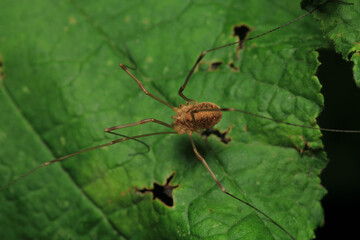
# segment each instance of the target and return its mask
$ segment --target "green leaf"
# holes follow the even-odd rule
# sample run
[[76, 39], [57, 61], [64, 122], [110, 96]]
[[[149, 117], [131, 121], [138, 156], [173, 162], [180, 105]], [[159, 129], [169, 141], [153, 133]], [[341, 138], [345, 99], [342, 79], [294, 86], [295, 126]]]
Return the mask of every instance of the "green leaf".
[[360, 46], [360, 5], [359, 1], [351, 1], [353, 0], [341, 1], [340, 5], [337, 0], [327, 1], [322, 0], [314, 3], [314, 0], [302, 0], [302, 7], [304, 8], [311, 9], [317, 6], [321, 3], [322, 7], [313, 14], [319, 21], [326, 37], [331, 40], [334, 45], [336, 52], [340, 53], [345, 60], [351, 60], [354, 64], [353, 70], [355, 83], [360, 87], [360, 78], [359, 74], [360, 68], [359, 64]]
[[[145, 95], [131, 78], [116, 65], [120, 62], [129, 65], [137, 64], [137, 70], [133, 72], [153, 94], [175, 106], [183, 102], [177, 92], [200, 53], [204, 50], [238, 40], [233, 35], [233, 26], [244, 24], [250, 27], [252, 37], [289, 21], [302, 14], [298, 3], [285, 3], [281, 1], [165, 1], [86, 1], [15, 1], [3, 0], [0, 4], [0, 51], [4, 74], [0, 90], [0, 186], [5, 185], [15, 178], [45, 162], [64, 155], [111, 141], [116, 137], [102, 132], [104, 128], [134, 122], [151, 117], [171, 123], [172, 110]], [[63, 162], [46, 167], [16, 183], [0, 194], [0, 235], [5, 239], [289, 239], [287, 235], [259, 213], [222, 193], [193, 152], [188, 135], [150, 136], [144, 140], [151, 148], [150, 153], [142, 154], [144, 146], [134, 141], [129, 141], [79, 155]], [[195, 136], [196, 145], [221, 182], [229, 192], [254, 205], [270, 216], [298, 239], [314, 238], [314, 229], [324, 222], [320, 201], [325, 193], [317, 176], [327, 163], [318, 131], [292, 127], [234, 112], [226, 112], [216, 128], [224, 130], [233, 125], [230, 144], [224, 145], [212, 136], [206, 144], [200, 137]], [[183, 93], [201, 102], [210, 101], [222, 107], [232, 107], [284, 121], [313, 126], [323, 104], [323, 99], [319, 92], [321, 86], [314, 75], [319, 64], [315, 49], [329, 46], [322, 36], [317, 23], [309, 16], [297, 23], [246, 44], [243, 50], [237, 51], [235, 46], [209, 53]], [[169, 208], [148, 193], [142, 195], [135, 189], [152, 188], [154, 183], [162, 184], [174, 173], [173, 185], [180, 185], [173, 190], [174, 206]], [[125, 129], [119, 132], [130, 136], [169, 130], [153, 123]], [[208, 72], [208, 64], [219, 60], [224, 62], [217, 71]], [[232, 62], [239, 71], [235, 71], [227, 65]]]

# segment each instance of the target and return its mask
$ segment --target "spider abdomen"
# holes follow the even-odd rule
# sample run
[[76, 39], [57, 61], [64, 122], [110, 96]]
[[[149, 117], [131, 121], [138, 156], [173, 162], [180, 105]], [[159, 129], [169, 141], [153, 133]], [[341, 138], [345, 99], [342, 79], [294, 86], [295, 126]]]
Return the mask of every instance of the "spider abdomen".
[[[195, 131], [198, 132], [202, 129], [206, 129], [210, 128], [214, 126], [221, 120], [222, 116], [222, 111], [210, 111], [216, 109], [220, 109], [220, 107], [214, 103], [208, 102], [196, 103], [192, 104], [188, 102], [186, 105], [180, 104], [180, 108], [177, 109], [177, 115], [172, 117], [175, 121], [173, 122], [173, 126], [176, 131], [180, 134], [186, 133], [190, 134]], [[194, 119], [193, 118], [191, 113], [193, 113]]]

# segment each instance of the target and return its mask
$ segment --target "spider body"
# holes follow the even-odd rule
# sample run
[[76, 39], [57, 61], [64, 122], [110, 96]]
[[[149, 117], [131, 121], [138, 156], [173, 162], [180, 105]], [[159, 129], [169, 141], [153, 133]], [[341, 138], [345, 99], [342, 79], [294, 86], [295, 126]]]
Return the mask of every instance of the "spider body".
[[219, 106], [213, 103], [209, 102], [200, 102], [202, 103], [195, 102], [192, 104], [191, 102], [187, 102], [186, 105], [180, 103], [179, 108], [174, 109], [177, 114], [178, 115], [172, 116], [174, 120], [172, 124], [172, 128], [180, 134], [186, 133], [190, 135], [194, 132], [198, 132], [202, 129], [206, 129], [211, 128], [217, 124], [221, 120], [222, 116], [222, 111], [210, 111], [216, 109], [220, 110]]

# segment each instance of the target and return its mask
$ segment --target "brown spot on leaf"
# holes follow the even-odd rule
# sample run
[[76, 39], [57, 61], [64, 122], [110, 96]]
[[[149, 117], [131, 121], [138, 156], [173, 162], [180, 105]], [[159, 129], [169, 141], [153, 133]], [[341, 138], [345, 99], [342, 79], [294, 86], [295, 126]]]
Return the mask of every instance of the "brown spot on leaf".
[[74, 24], [76, 23], [76, 20], [74, 16], [70, 16], [69, 21], [69, 23], [73, 25]]
[[245, 124], [243, 127], [243, 131], [246, 132], [248, 131], [247, 126]]

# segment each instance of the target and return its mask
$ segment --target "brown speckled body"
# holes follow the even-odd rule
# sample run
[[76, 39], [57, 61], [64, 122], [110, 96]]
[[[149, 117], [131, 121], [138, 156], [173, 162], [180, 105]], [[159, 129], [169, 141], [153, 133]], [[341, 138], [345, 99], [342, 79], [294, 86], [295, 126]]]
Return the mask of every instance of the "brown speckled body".
[[[198, 132], [202, 129], [206, 129], [210, 128], [214, 126], [221, 120], [222, 116], [222, 111], [207, 111], [195, 112], [194, 111], [199, 110], [214, 109], [220, 109], [220, 107], [214, 103], [206, 102], [199, 103], [195, 102], [196, 103], [192, 104], [188, 101], [186, 105], [180, 104], [180, 108], [176, 108], [177, 115], [171, 117], [175, 120], [172, 124], [173, 128], [180, 134], [186, 133], [190, 135], [194, 132]], [[193, 112], [195, 118], [196, 126], [194, 126], [194, 121], [190, 113]]]

